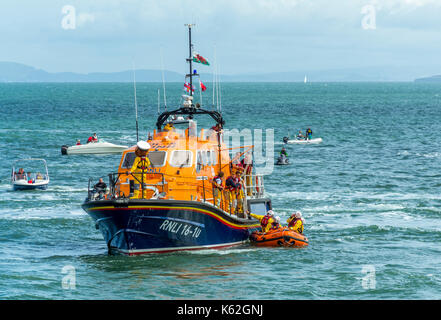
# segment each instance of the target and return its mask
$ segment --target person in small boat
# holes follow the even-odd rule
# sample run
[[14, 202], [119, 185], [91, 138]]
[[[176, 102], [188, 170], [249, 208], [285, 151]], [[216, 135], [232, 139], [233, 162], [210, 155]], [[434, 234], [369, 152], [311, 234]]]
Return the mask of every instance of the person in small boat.
[[34, 183], [35, 182], [32, 178], [32, 174], [33, 173], [29, 172], [28, 171], [27, 176], [28, 183]]
[[312, 136], [312, 131], [309, 127], [306, 131], [306, 140], [311, 140]]
[[[152, 165], [147, 155], [148, 151], [150, 148], [150, 144], [145, 141], [139, 141], [136, 146], [135, 153], [136, 157], [131, 169], [128, 171], [128, 175], [133, 174], [134, 180], [134, 193], [132, 198], [135, 199], [140, 198], [140, 194], [141, 184], [145, 184], [147, 181], [147, 169]], [[149, 190], [144, 189], [143, 198], [146, 197]]]
[[223, 182], [224, 172], [220, 171], [217, 176], [213, 177], [212, 182], [213, 188], [213, 192], [214, 204], [218, 207], [220, 207], [221, 199], [221, 195], [224, 189], [223, 184]]
[[274, 212], [271, 210], [269, 210], [266, 215], [259, 215], [251, 213], [250, 212], [250, 216], [259, 220], [261, 225], [262, 231], [263, 232], [267, 232], [271, 228], [272, 224], [274, 221]]
[[300, 129], [297, 136], [297, 140], [304, 140], [305, 138], [305, 137]]
[[271, 226], [269, 230], [270, 231], [278, 230], [278, 229], [282, 228], [282, 225], [280, 223], [281, 220], [279, 216], [276, 216], [271, 224]]
[[299, 233], [302, 234], [303, 234], [304, 226], [304, 220], [300, 211], [297, 211], [290, 216], [287, 221], [289, 229]]
[[44, 180], [44, 179], [43, 175], [39, 172], [37, 172], [36, 175], [36, 180]]
[[23, 168], [19, 168], [19, 171], [15, 173], [15, 180], [20, 180], [25, 179], [25, 173]]
[[93, 135], [88, 138], [87, 143], [93, 143], [98, 142], [97, 134], [95, 132]]
[[80, 139], [77, 139], [76, 145], [81, 145]]

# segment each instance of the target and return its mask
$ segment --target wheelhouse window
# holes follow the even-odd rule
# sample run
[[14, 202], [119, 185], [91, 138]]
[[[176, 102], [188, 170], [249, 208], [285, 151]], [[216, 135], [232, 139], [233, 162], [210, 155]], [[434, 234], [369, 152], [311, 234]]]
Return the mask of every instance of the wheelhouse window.
[[126, 169], [130, 169], [132, 167], [135, 160], [136, 156], [134, 152], [127, 152], [125, 156], [123, 162], [121, 166], [121, 168]]
[[191, 167], [192, 165], [192, 161], [193, 155], [191, 151], [187, 150], [174, 150], [171, 155], [170, 161], [170, 165], [174, 167]]
[[166, 157], [166, 151], [152, 151], [148, 153], [147, 156], [155, 168], [156, 167], [161, 167], [165, 165]]
[[263, 215], [265, 215], [269, 209], [268, 210], [267, 206], [265, 202], [257, 202], [253, 203], [250, 203], [250, 212], [254, 214]]
[[211, 161], [211, 165], [216, 165], [217, 163], [217, 155], [215, 151], [209, 151], [209, 158]]
[[[166, 151], [152, 151], [148, 152], [147, 156], [154, 167], [161, 167], [165, 165], [166, 159]], [[125, 155], [122, 166], [120, 167], [123, 169], [130, 169], [133, 165], [134, 162], [136, 158], [136, 156], [134, 152], [130, 152]]]

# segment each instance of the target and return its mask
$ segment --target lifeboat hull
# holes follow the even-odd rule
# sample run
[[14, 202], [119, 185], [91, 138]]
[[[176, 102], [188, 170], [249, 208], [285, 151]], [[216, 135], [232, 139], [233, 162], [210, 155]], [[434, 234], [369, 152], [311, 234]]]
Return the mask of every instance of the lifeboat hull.
[[137, 255], [151, 253], [161, 253], [177, 251], [223, 248], [242, 244], [248, 240], [251, 233], [260, 230], [260, 223], [254, 219], [242, 219], [228, 214], [211, 205], [195, 201], [124, 199], [114, 200], [88, 201], [81, 206], [95, 221], [95, 225], [102, 233], [110, 253], [116, 253], [128, 255]]
[[303, 247], [308, 245], [308, 239], [303, 235], [291, 230], [287, 228], [282, 228], [277, 230], [271, 231], [265, 233], [259, 232], [253, 232], [250, 236], [250, 242], [257, 246], [268, 247]]

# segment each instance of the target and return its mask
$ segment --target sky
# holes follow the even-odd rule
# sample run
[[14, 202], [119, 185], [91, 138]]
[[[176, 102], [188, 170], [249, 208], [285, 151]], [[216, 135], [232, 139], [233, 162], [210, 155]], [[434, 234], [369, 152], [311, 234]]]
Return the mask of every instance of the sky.
[[[208, 1], [184, 0], [17, 0], [0, 3], [0, 31], [2, 42], [0, 61], [11, 61], [25, 64], [51, 72], [111, 72], [132, 69], [133, 62], [138, 69], [161, 69], [161, 55], [165, 69], [182, 73], [187, 71], [185, 59], [188, 55], [188, 35], [184, 23], [194, 23], [193, 38], [195, 50], [210, 62], [217, 61], [220, 73], [231, 74], [283, 72], [301, 70], [343, 69], [376, 67], [419, 68], [425, 72], [441, 73], [441, 0], [212, 0]], [[71, 15], [74, 8], [74, 23]]]

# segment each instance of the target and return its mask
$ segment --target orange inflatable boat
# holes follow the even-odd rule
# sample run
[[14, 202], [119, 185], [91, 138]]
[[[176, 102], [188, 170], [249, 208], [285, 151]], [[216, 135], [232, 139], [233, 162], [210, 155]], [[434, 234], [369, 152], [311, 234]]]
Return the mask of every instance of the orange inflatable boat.
[[261, 232], [253, 232], [250, 236], [250, 242], [258, 246], [275, 247], [281, 247], [279, 246], [288, 247], [303, 247], [308, 245], [308, 239], [303, 235], [291, 230], [285, 227], [275, 230], [271, 230], [265, 233]]

